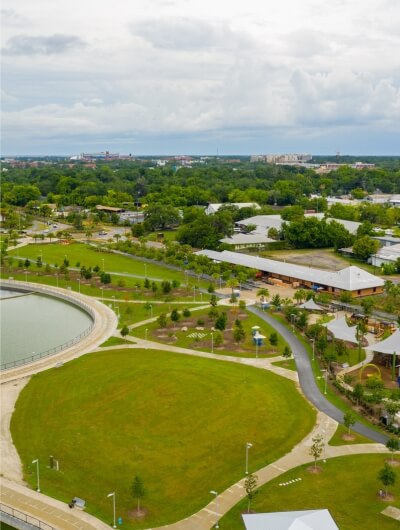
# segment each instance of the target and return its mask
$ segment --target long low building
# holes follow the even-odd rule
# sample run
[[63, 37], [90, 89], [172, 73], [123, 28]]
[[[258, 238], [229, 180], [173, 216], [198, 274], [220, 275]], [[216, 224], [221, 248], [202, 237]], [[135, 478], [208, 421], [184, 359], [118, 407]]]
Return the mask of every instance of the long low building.
[[322, 290], [337, 295], [345, 291], [351, 293], [353, 297], [366, 296], [383, 292], [384, 282], [382, 279], [366, 271], [355, 266], [350, 266], [338, 271], [330, 271], [283, 262], [235, 252], [227, 251], [218, 252], [210, 250], [203, 250], [195, 253], [205, 256], [212, 260], [251, 268], [261, 272], [266, 280], [274, 278], [279, 279], [289, 284], [298, 283], [303, 286], [316, 290]]

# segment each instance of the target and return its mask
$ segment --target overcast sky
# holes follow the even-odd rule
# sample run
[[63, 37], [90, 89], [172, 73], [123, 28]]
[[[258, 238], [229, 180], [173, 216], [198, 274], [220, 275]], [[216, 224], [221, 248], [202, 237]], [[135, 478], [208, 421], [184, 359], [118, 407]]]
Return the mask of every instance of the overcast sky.
[[400, 154], [400, 2], [395, 0], [277, 0], [75, 0], [2, 0], [2, 154], [77, 154], [83, 151], [107, 150], [134, 154], [249, 154], [291, 152], [310, 152], [316, 154]]

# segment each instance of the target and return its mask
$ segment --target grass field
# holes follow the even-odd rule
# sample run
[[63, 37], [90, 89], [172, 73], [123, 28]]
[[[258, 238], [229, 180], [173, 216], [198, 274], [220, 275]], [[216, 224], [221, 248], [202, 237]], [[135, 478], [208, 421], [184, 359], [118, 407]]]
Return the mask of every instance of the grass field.
[[[384, 464], [387, 455], [356, 455], [349, 457], [343, 457], [327, 460], [325, 464], [321, 464], [323, 471], [319, 474], [312, 474], [307, 469], [308, 465], [299, 467], [284, 474], [262, 487], [252, 503], [252, 510], [257, 513], [328, 508], [340, 530], [394, 530], [399, 528], [399, 522], [379, 513], [389, 505], [400, 507], [400, 484], [398, 479], [396, 485], [390, 487], [389, 491], [395, 495], [395, 500], [391, 502], [385, 502], [379, 497], [378, 492], [383, 487], [377, 478], [378, 473]], [[247, 501], [242, 501], [220, 521], [220, 528], [230, 530], [244, 530], [241, 514], [247, 512]], [[286, 486], [278, 485], [300, 477], [302, 480]]]
[[348, 428], [341, 424], [339, 424], [335, 433], [329, 441], [329, 445], [334, 446], [346, 445], [353, 444], [374, 443], [373, 441], [355, 432], [351, 428], [350, 433], [354, 439], [352, 440], [347, 440], [343, 439], [343, 435], [347, 435], [348, 431]]
[[280, 361], [274, 362], [271, 364], [273, 365], [287, 369], [294, 371], [297, 371], [297, 369], [295, 361], [293, 358], [289, 359]]
[[[11, 423], [12, 436], [24, 466], [26, 480], [35, 488], [36, 476], [32, 460], [39, 457], [41, 464], [41, 487], [43, 492], [68, 502], [74, 495], [85, 499], [88, 511], [109, 523], [112, 511], [106, 493], [116, 491], [118, 500], [117, 516], [123, 516], [125, 528], [149, 527], [175, 521], [192, 514], [210, 501], [210, 489], [221, 491], [244, 476], [245, 442], [253, 442], [249, 470], [255, 470], [273, 461], [287, 452], [311, 430], [316, 414], [296, 390], [294, 384], [269, 372], [231, 363], [148, 350], [114, 350], [87, 355], [58, 368], [35, 375], [21, 393]], [[142, 477], [147, 491], [143, 504], [149, 513], [141, 523], [131, 520], [129, 512], [136, 505], [128, 490], [136, 473]], [[48, 469], [49, 454], [60, 461], [60, 472]]]
[[[75, 267], [78, 262], [82, 266], [91, 267], [98, 266], [108, 272], [123, 273], [127, 273], [144, 278], [148, 276], [149, 279], [161, 280], [176, 280], [181, 283], [185, 283], [185, 277], [183, 272], [172, 270], [166, 267], [150, 263], [145, 263], [135, 258], [134, 256], [130, 257], [119, 255], [109, 252], [103, 252], [95, 250], [94, 248], [82, 243], [72, 243], [68, 245], [55, 244], [33, 244], [9, 252], [14, 257], [21, 256], [35, 261], [39, 255], [42, 255], [42, 261], [51, 265], [57, 264], [61, 265], [66, 256], [70, 263], [70, 267]], [[209, 286], [207, 283], [202, 286]]]

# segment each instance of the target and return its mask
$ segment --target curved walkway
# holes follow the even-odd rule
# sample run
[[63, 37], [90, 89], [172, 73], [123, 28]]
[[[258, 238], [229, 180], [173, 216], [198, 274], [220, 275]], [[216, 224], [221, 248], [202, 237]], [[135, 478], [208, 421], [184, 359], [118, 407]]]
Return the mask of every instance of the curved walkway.
[[[56, 364], [69, 361], [91, 351], [96, 348], [113, 334], [118, 324], [118, 320], [115, 314], [110, 308], [93, 298], [72, 291], [68, 291], [68, 297], [73, 298], [87, 306], [93, 311], [94, 317], [94, 323], [91, 332], [79, 342], [68, 348], [58, 353], [44, 357], [37, 361], [14, 368], [8, 369], [0, 372], [0, 384], [9, 381], [29, 376], [56, 366]], [[36, 292], [58, 296], [56, 294], [65, 295], [65, 289], [27, 282], [20, 282], [7, 280], [4, 284], [31, 290]]]
[[[256, 472], [259, 487], [290, 469], [314, 461], [308, 453], [314, 436], [321, 433], [327, 442], [336, 430], [337, 422], [342, 420], [343, 413], [331, 405], [321, 394], [313, 379], [314, 388], [309, 383], [306, 372], [311, 372], [309, 357], [303, 345], [280, 323], [252, 307], [252, 311], [274, 326], [285, 338], [294, 352], [299, 375], [295, 372], [271, 364], [281, 357], [266, 359], [242, 358], [197, 351], [131, 337], [135, 344], [106, 348], [100, 350], [123, 348], [147, 348], [164, 350], [189, 355], [199, 356], [222, 361], [239, 363], [270, 370], [297, 383], [299, 376], [301, 386], [304, 393], [317, 408], [320, 404], [328, 410], [318, 411], [317, 422], [313, 430], [287, 454]], [[68, 530], [72, 528], [80, 528], [84, 530], [96, 529], [103, 530], [110, 527], [87, 513], [77, 510], [72, 512], [67, 505], [2, 477], [0, 481], [1, 487], [1, 501], [10, 506], [33, 515], [61, 530]], [[245, 496], [244, 478], [220, 494], [205, 507], [198, 512], [183, 520], [159, 528], [159, 530], [208, 530], [217, 523], [221, 516], [229, 510]], [[386, 447], [380, 443], [338, 446], [334, 447], [325, 446], [324, 459], [345, 455], [373, 453], [387, 453]], [[15, 378], [24, 377], [18, 374]], [[318, 393], [322, 400], [318, 401]], [[375, 435], [380, 433], [370, 431]]]
[[[324, 397], [317, 385], [315, 381], [310, 359], [307, 351], [304, 346], [295, 335], [288, 330], [283, 324], [266, 313], [255, 307], [248, 307], [249, 310], [264, 320], [273, 327], [281, 334], [292, 349], [298, 372], [300, 385], [304, 394], [311, 403], [319, 410], [323, 412], [338, 422], [343, 424], [343, 412]], [[351, 428], [356, 432], [378, 443], [386, 444], [388, 438], [385, 434], [378, 432], [359, 422], [358, 422]]]

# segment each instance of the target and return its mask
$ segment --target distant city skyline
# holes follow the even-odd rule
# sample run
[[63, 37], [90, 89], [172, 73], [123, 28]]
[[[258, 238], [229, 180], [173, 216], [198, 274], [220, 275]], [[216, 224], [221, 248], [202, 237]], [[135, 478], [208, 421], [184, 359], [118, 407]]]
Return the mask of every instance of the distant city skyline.
[[328, 5], [315, 0], [283, 0], [277, 3], [249, 0], [245, 2], [181, 0], [94, 0], [62, 2], [58, 0], [3, 0], [1, 45], [3, 66], [2, 85], [2, 155], [74, 155], [86, 151], [114, 151], [135, 156], [168, 155], [243, 155], [300, 152], [324, 155], [400, 155], [400, 53], [400, 5], [390, 0], [331, 0]]

